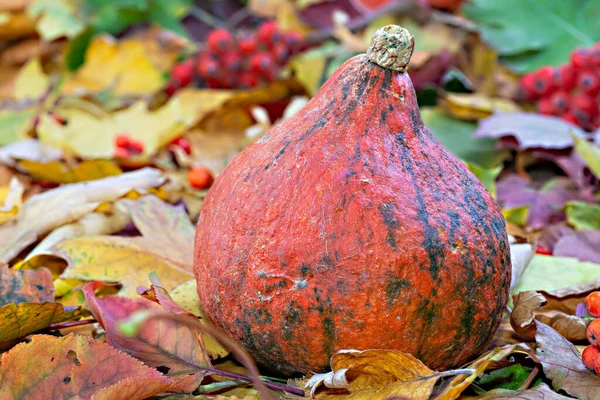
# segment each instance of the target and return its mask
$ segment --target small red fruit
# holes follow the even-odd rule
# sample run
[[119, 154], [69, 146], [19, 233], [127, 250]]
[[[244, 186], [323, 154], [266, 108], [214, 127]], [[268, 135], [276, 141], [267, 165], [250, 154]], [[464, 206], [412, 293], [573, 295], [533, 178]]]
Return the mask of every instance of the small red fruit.
[[171, 145], [179, 147], [187, 154], [191, 154], [191, 145], [189, 141], [189, 140], [182, 136], [175, 139], [170, 143]]
[[303, 35], [298, 32], [294, 31], [290, 31], [285, 33], [284, 37], [284, 41], [287, 46], [292, 53], [296, 53], [301, 49], [303, 42]]
[[591, 59], [591, 64], [597, 67], [600, 67], [600, 42], [598, 42], [591, 50], [590, 61]]
[[238, 47], [240, 52], [244, 54], [252, 54], [256, 52], [258, 46], [256, 37], [253, 35], [247, 35], [238, 39]]
[[275, 62], [272, 56], [269, 53], [264, 52], [253, 55], [250, 60], [250, 68], [253, 72], [258, 73], [262, 73], [266, 72], [275, 68]]
[[594, 118], [598, 113], [598, 102], [595, 98], [582, 93], [572, 97], [571, 103], [571, 107], [572, 113], [576, 116], [581, 119], [586, 119], [590, 120]]
[[213, 59], [209, 57], [200, 57], [198, 65], [198, 75], [205, 80], [211, 78], [216, 78], [220, 72], [218, 63]]
[[534, 100], [540, 97], [535, 90], [535, 76], [533, 73], [529, 73], [522, 76], [520, 81], [520, 85], [523, 92], [523, 97], [529, 100]]
[[192, 82], [194, 74], [194, 63], [192, 59], [188, 59], [177, 64], [173, 69], [171, 73], [172, 79], [177, 83], [179, 87], [184, 87], [188, 85]]
[[128, 148], [131, 152], [135, 154], [139, 154], [143, 153], [144, 149], [144, 144], [139, 141], [131, 140], [130, 144], [129, 144]]
[[579, 125], [580, 122], [579, 121], [577, 117], [569, 112], [565, 112], [567, 113], [563, 113], [560, 117], [565, 121], [570, 123], [574, 125]]
[[204, 189], [209, 188], [213, 181], [213, 177], [211, 172], [205, 167], [200, 166], [198, 167], [194, 167], [189, 170], [187, 176], [188, 181], [191, 186], [197, 189]]
[[587, 310], [590, 315], [595, 318], [600, 318], [600, 291], [594, 291], [587, 296], [585, 300]]
[[124, 133], [117, 135], [114, 140], [115, 146], [119, 148], [125, 148], [125, 149], [130, 145], [131, 141], [131, 140], [128, 134]]
[[286, 45], [282, 43], [277, 43], [279, 44], [274, 45], [272, 49], [271, 48], [271, 53], [276, 62], [280, 65], [284, 65], [287, 61], [288, 60], [290, 55], [290, 51]]
[[557, 73], [556, 69], [548, 66], [540, 68], [540, 69], [534, 73], [533, 91], [539, 96], [543, 97], [551, 95], [555, 90], [557, 88], [555, 84], [555, 77]]
[[575, 68], [569, 64], [565, 64], [557, 69], [555, 73], [555, 77], [554, 81], [559, 90], [563, 90], [568, 92], [572, 90], [576, 86], [577, 82], [577, 74]]
[[257, 35], [260, 42], [266, 43], [267, 45], [271, 46], [278, 42], [281, 39], [282, 35], [281, 31], [278, 25], [275, 21], [266, 21], [260, 25], [257, 31]]
[[581, 90], [584, 93], [590, 96], [597, 96], [600, 92], [600, 78], [596, 72], [589, 70], [585, 70], [580, 73], [578, 77], [577, 85]]
[[591, 321], [587, 328], [587, 332], [586, 330], [588, 340], [592, 345], [597, 346], [598, 346], [598, 342], [600, 339], [600, 319], [596, 319], [592, 321]]
[[259, 82], [259, 80], [257, 74], [253, 72], [247, 71], [240, 73], [239, 80], [239, 84], [241, 88], [252, 88], [257, 86]]
[[586, 48], [577, 48], [571, 53], [570, 61], [573, 66], [577, 70], [582, 70], [588, 68], [591, 64], [591, 53], [590, 49]]
[[115, 149], [114, 156], [115, 158], [128, 159], [130, 155], [128, 151], [125, 147], [118, 147]]
[[550, 97], [553, 107], [556, 112], [560, 114], [568, 110], [569, 107], [570, 97], [568, 93], [564, 91], [559, 91], [555, 93]]
[[597, 355], [600, 354], [600, 350], [596, 346], [590, 345], [585, 348], [582, 353], [582, 361], [585, 367], [591, 370], [595, 370], [595, 364], [596, 366], [595, 360]]
[[233, 38], [230, 32], [223, 28], [219, 28], [210, 32], [207, 38], [206, 42], [209, 49], [213, 52], [219, 54], [221, 54], [233, 48]]
[[226, 73], [234, 72], [240, 70], [242, 64], [242, 60], [241, 58], [237, 53], [233, 52], [227, 52], [223, 57], [222, 61], [224, 67], [226, 71]]
[[543, 245], [539, 244], [536, 248], [536, 254], [547, 255], [552, 255], [552, 251], [547, 247]]
[[546, 97], [539, 100], [536, 105], [538, 112], [544, 115], [554, 115], [556, 112], [553, 101], [552, 102], [551, 98]]

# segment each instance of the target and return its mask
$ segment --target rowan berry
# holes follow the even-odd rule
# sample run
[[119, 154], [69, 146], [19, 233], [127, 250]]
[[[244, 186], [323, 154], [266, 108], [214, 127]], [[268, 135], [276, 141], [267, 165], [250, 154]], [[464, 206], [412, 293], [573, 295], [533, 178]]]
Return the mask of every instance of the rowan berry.
[[587, 296], [585, 300], [587, 310], [590, 315], [595, 318], [600, 318], [600, 291], [594, 291]]
[[592, 321], [591, 321], [587, 328], [587, 332], [586, 330], [588, 340], [592, 345], [597, 346], [600, 339], [600, 319], [596, 319]]
[[188, 181], [191, 186], [197, 189], [204, 189], [209, 188], [213, 181], [213, 177], [211, 172], [207, 168], [202, 166], [192, 168], [188, 171], [187, 176]]
[[595, 360], [597, 355], [600, 354], [600, 348], [599, 350], [597, 346], [589, 345], [583, 350], [582, 355], [582, 361], [585, 367], [591, 370], [595, 370], [595, 366], [596, 364]]
[[209, 33], [206, 41], [208, 49], [215, 53], [220, 54], [225, 52], [229, 50], [233, 47], [233, 38], [231, 34], [227, 29], [219, 28], [215, 29]]

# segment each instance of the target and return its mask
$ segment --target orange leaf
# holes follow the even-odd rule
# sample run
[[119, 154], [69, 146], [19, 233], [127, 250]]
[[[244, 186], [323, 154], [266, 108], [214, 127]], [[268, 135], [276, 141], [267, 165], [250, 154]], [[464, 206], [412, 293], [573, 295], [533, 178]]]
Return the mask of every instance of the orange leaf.
[[142, 399], [169, 390], [173, 384], [171, 380], [157, 371], [124, 354], [104, 343], [87, 337], [71, 334], [61, 338], [45, 335], [33, 335], [31, 342], [18, 345], [2, 356], [0, 370], [0, 399], [35, 399], [100, 398], [109, 398], [106, 394], [120, 393], [115, 398]]
[[15, 270], [0, 266], [0, 305], [5, 305], [9, 303], [33, 302], [31, 303], [48, 302], [54, 300], [54, 289], [52, 276], [49, 270], [45, 268], [41, 268], [36, 270]]

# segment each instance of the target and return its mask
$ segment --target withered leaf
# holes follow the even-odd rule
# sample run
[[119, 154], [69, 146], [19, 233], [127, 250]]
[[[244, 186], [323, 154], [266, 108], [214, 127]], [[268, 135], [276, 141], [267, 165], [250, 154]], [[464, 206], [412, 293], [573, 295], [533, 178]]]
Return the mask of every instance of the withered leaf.
[[0, 266], [0, 307], [10, 303], [18, 304], [24, 302], [38, 303], [43, 302], [50, 302], [54, 300], [54, 288], [50, 271], [45, 268], [41, 268], [34, 270], [16, 270]]

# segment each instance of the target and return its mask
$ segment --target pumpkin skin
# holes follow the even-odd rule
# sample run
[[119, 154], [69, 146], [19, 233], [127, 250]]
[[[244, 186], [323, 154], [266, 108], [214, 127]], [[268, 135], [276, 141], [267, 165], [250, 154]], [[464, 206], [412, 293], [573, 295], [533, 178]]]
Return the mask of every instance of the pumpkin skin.
[[444, 369], [460, 365], [484, 349], [498, 327], [508, 296], [511, 270], [508, 240], [501, 210], [484, 186], [423, 125], [409, 74], [380, 67], [361, 54], [344, 63], [300, 112], [269, 130], [235, 158], [210, 188], [199, 216], [195, 246], [195, 268], [199, 297], [211, 322], [244, 347], [260, 364], [287, 374], [327, 371], [330, 357], [341, 349], [396, 349], [413, 354], [431, 368]]

